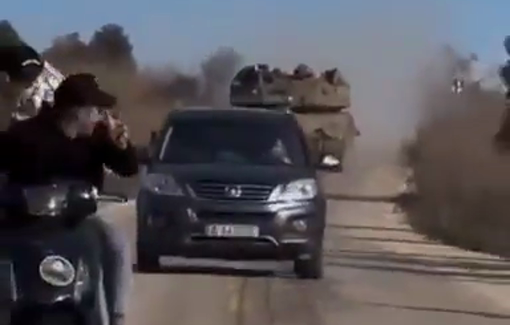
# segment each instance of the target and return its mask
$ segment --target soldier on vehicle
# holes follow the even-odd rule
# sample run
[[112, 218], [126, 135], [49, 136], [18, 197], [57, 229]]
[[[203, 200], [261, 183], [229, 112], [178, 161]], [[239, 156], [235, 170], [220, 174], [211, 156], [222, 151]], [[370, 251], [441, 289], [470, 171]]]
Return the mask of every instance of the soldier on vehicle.
[[299, 79], [311, 78], [315, 76], [315, 74], [314, 72], [308, 65], [304, 64], [301, 64], [297, 65], [293, 72], [294, 77], [301, 78]]

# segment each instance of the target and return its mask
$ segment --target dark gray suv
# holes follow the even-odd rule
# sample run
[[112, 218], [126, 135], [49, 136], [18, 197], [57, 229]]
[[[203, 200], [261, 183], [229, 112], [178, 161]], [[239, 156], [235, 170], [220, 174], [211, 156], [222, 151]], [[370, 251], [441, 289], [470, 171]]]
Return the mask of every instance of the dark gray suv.
[[150, 148], [145, 154], [146, 173], [142, 177], [142, 185], [137, 198], [137, 217], [138, 225], [137, 242], [138, 266], [140, 271], [151, 271], [159, 268], [159, 257], [168, 255], [192, 258], [213, 258], [231, 260], [249, 260], [260, 259], [293, 260], [295, 273], [302, 278], [321, 278], [323, 273], [322, 251], [326, 214], [326, 200], [317, 180], [316, 169], [335, 169], [334, 165], [317, 164], [312, 151], [308, 148], [302, 131], [293, 116], [284, 112], [261, 109], [190, 109], [171, 111], [160, 133], [154, 136]]

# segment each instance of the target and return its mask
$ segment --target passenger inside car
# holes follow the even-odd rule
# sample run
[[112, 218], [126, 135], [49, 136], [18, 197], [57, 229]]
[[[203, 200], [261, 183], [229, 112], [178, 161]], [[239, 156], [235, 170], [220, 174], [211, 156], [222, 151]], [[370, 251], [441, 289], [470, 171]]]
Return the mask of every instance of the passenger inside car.
[[260, 133], [261, 126], [253, 123], [238, 125], [234, 125], [230, 123], [210, 122], [204, 125], [183, 123], [179, 122], [172, 127], [172, 132], [168, 139], [167, 145], [163, 150], [162, 160], [169, 163], [178, 164], [216, 163], [227, 164], [255, 164], [264, 165], [293, 164], [290, 147], [294, 145], [292, 139], [288, 139], [279, 129], [272, 128]]

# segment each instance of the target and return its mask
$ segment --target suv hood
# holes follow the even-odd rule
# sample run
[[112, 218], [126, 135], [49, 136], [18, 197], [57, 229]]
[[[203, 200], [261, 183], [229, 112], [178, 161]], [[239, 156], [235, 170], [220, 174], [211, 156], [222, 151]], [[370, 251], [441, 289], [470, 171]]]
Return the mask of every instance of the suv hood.
[[305, 169], [285, 166], [247, 166], [227, 165], [207, 164], [185, 165], [157, 164], [151, 166], [148, 172], [151, 173], [168, 174], [173, 176], [178, 182], [187, 183], [192, 183], [196, 181], [207, 180], [229, 183], [247, 183], [276, 185], [304, 178], [315, 178], [314, 171]]

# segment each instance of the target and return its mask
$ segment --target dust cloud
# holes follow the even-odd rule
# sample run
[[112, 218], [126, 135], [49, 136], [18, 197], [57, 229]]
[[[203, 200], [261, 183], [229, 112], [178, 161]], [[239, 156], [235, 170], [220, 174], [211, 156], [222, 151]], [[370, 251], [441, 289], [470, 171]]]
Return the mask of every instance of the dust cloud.
[[[256, 60], [290, 69], [298, 63], [304, 62], [318, 70], [336, 66], [340, 68], [351, 84], [353, 100], [352, 112], [357, 120], [362, 134], [357, 140], [356, 151], [364, 151], [362, 160], [393, 159], [402, 139], [412, 135], [420, 116], [422, 102], [423, 70], [436, 59], [439, 48], [450, 41], [450, 11], [448, 6], [439, 1], [395, 0], [381, 2], [348, 0], [342, 2], [342, 11], [323, 18], [314, 17], [307, 22], [299, 20], [281, 27], [277, 34], [265, 40], [268, 45], [258, 51]], [[367, 154], [374, 156], [368, 159]]]

